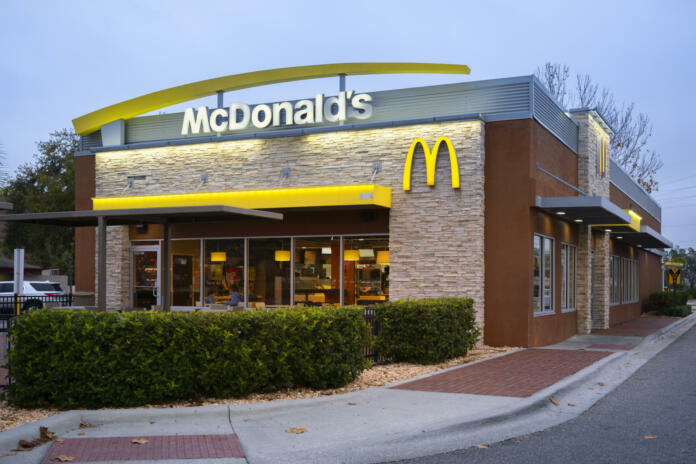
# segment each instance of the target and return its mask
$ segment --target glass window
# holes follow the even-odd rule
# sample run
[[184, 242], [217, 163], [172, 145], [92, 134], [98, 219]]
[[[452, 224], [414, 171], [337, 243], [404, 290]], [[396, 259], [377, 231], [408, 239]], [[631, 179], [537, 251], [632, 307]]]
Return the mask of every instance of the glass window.
[[554, 240], [551, 238], [534, 234], [534, 263], [533, 304], [535, 312], [553, 312], [554, 308], [554, 261], [553, 257], [554, 249]]
[[541, 267], [542, 269], [541, 260], [541, 237], [535, 234], [534, 239], [534, 247], [533, 264], [534, 268], [533, 272], [534, 277], [533, 284], [533, 307], [535, 312], [541, 312], [541, 300], [540, 296], [541, 292]]
[[562, 283], [561, 287], [562, 291], [561, 302], [561, 307], [566, 310], [575, 309], [575, 300], [576, 288], [575, 273], [576, 251], [576, 247], [569, 244], [561, 244], [561, 271]]
[[200, 240], [173, 240], [171, 243], [171, 288], [170, 300], [172, 306], [200, 306]]
[[553, 311], [554, 307], [553, 300], [553, 239], [544, 236], [543, 240], [544, 244], [543, 251], [543, 277], [544, 275], [543, 284], [543, 311]]
[[389, 300], [389, 250], [388, 237], [344, 237], [344, 305], [350, 305], [354, 304], [367, 305]]
[[294, 303], [305, 305], [322, 305], [327, 304], [336, 305], [340, 304], [340, 237], [328, 237], [326, 238], [297, 238], [294, 242], [295, 251]]
[[249, 306], [258, 307], [273, 305], [290, 305], [290, 283], [291, 247], [289, 238], [274, 239], [249, 239], [249, 265], [248, 278]]
[[204, 243], [204, 252], [205, 264], [204, 285], [205, 289], [204, 300], [204, 305], [217, 304], [227, 304], [234, 306], [244, 304], [244, 239], [206, 239]]
[[621, 300], [620, 284], [621, 280], [621, 261], [620, 257], [616, 256], [611, 256], [610, 261], [610, 304], [614, 305], [616, 304], [620, 304]]

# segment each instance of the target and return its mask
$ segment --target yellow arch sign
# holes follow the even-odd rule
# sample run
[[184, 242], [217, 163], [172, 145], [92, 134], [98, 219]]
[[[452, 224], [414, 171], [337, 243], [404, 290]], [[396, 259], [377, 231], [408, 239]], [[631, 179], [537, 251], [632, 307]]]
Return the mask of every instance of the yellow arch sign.
[[435, 172], [438, 153], [441, 144], [445, 143], [448, 149], [450, 161], [452, 188], [457, 189], [460, 187], [459, 176], [459, 169], [455, 150], [449, 138], [444, 136], [438, 138], [432, 150], [429, 150], [427, 144], [422, 138], [418, 138], [412, 142], [407, 155], [405, 165], [403, 177], [403, 191], [410, 191], [411, 185], [411, 176], [413, 157], [415, 150], [418, 145], [422, 146], [425, 157], [426, 167], [427, 185], [431, 186], [435, 186]]
[[73, 124], [78, 135], [84, 135], [100, 129], [102, 125], [121, 119], [127, 119], [165, 107], [214, 94], [219, 91], [230, 91], [259, 86], [291, 81], [347, 75], [391, 74], [408, 73], [446, 74], [469, 74], [470, 70], [466, 65], [429, 63], [382, 63], [344, 63], [304, 66], [273, 69], [226, 76], [190, 83], [151, 93], [103, 108], [74, 119]]

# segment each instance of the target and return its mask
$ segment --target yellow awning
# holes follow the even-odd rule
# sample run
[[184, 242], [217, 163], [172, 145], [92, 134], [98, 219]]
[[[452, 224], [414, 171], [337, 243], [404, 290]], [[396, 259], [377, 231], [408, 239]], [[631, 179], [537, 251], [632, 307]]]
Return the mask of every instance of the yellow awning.
[[172, 194], [111, 197], [96, 197], [92, 199], [94, 210], [99, 210], [193, 206], [224, 205], [252, 209], [266, 209], [312, 207], [351, 206], [377, 206], [387, 208], [391, 208], [391, 188], [373, 184], [356, 184], [354, 185], [342, 185], [280, 188], [266, 189]]

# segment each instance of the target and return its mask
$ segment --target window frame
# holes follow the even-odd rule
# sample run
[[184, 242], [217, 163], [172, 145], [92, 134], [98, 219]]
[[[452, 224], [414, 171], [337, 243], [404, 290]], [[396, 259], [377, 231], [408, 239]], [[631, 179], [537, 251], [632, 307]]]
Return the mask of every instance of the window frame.
[[[535, 240], [538, 236], [540, 245], [539, 292], [539, 309], [533, 304], [533, 313], [535, 317], [556, 314], [556, 303], [555, 298], [556, 294], [555, 290], [556, 278], [555, 271], [556, 267], [555, 262], [555, 238], [544, 234], [534, 233], [532, 243], [532, 256], [534, 261], [535, 245]], [[551, 293], [550, 297], [551, 305], [550, 309], [544, 309], [544, 296], [545, 280], [544, 275], [546, 270], [544, 263], [544, 253], [546, 249], [545, 244], [550, 240], [551, 258], [550, 287]], [[535, 271], [532, 268], [532, 273]], [[532, 286], [534, 287], [534, 281]]]
[[[561, 292], [561, 312], [575, 312], [577, 309], [577, 245], [565, 242], [561, 242], [561, 283], [562, 287]], [[573, 269], [572, 278], [572, 284], [570, 281], [570, 269], [569, 260], [571, 253], [573, 257], [572, 264]], [[564, 252], [565, 254], [565, 267], [564, 264]], [[572, 286], [572, 294], [570, 291]]]

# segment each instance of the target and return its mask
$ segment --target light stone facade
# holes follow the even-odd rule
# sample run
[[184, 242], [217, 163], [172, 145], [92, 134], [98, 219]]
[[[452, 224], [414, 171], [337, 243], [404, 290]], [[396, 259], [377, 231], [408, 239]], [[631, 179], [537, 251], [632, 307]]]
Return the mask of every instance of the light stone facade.
[[[389, 229], [390, 253], [390, 299], [450, 296], [469, 296], [474, 298], [478, 324], [483, 328], [484, 287], [484, 123], [474, 120], [355, 131], [344, 131], [311, 135], [172, 146], [96, 153], [96, 197], [275, 188], [279, 186], [282, 168], [291, 168], [291, 174], [282, 187], [369, 183], [374, 161], [382, 161], [382, 169], [373, 182], [393, 189]], [[129, 279], [128, 233], [125, 227], [109, 228], [107, 239], [107, 266], [108, 308], [128, 306], [130, 284]], [[427, 187], [424, 156], [419, 149], [414, 157], [410, 193], [401, 190], [405, 157], [412, 141], [421, 136], [431, 148], [439, 136], [449, 137], [456, 151], [462, 186], [456, 190], [451, 187], [449, 158], [444, 143], [437, 161], [435, 186]], [[127, 176], [146, 176], [131, 188], [126, 188]], [[208, 174], [208, 184], [200, 184], [201, 174]]]
[[[590, 258], [593, 229], [587, 225], [579, 228], [577, 271], [577, 325], [578, 333], [588, 333], [594, 328], [607, 328], [609, 323], [609, 234], [602, 230], [597, 237], [594, 258]], [[610, 199], [610, 179], [609, 162], [604, 176], [599, 172], [600, 154], [600, 141], [603, 137], [606, 142], [606, 156], [610, 157], [609, 146], [610, 136], [594, 118], [590, 111], [571, 114], [579, 127], [578, 140], [578, 188], [590, 196], [600, 196]], [[595, 287], [591, 285], [594, 277]]]

